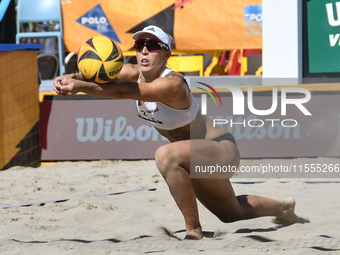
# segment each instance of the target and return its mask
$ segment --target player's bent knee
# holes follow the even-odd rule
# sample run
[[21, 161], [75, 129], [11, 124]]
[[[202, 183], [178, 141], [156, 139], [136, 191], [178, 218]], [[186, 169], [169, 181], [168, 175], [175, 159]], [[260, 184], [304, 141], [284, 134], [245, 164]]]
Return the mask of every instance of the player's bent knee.
[[235, 212], [227, 213], [226, 213], [222, 215], [217, 215], [220, 220], [224, 223], [229, 223], [234, 222], [240, 220], [244, 219], [243, 218], [243, 213], [240, 211], [233, 211]]
[[230, 215], [229, 216], [227, 215], [225, 216], [219, 217], [220, 220], [224, 223], [229, 223], [237, 221], [242, 219], [242, 218], [236, 215], [232, 215], [234, 216]]
[[169, 146], [165, 145], [163, 145], [156, 150], [155, 155], [155, 161], [158, 168], [160, 172], [163, 176], [165, 176], [169, 170], [174, 166], [172, 166], [174, 163], [174, 157]]

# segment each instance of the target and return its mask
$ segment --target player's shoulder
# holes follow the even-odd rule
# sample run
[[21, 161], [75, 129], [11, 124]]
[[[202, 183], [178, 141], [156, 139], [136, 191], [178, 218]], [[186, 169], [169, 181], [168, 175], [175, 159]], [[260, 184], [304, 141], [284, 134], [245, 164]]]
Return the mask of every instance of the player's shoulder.
[[183, 86], [187, 86], [187, 82], [183, 74], [175, 71], [172, 71], [167, 74], [166, 74], [164, 78], [166, 78], [170, 80], [179, 85]]
[[182, 91], [182, 92], [187, 90], [188, 88], [188, 86], [184, 77], [182, 74], [174, 71], [172, 71], [170, 72], [164, 76], [158, 78], [162, 83], [165, 86], [169, 87], [170, 90], [173, 91], [177, 92]]
[[170, 71], [170, 72], [163, 76], [163, 78], [174, 80], [181, 82], [185, 80], [184, 75], [178, 72], [174, 71]]

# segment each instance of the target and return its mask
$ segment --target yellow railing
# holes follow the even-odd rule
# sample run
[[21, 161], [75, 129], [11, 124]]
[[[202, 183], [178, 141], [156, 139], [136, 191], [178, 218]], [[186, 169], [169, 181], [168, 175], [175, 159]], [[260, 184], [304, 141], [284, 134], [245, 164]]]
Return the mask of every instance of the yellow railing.
[[[205, 50], [201, 51], [193, 50], [172, 50], [172, 55], [177, 56], [184, 55], [201, 54], [208, 53], [212, 55], [212, 63], [204, 70], [203, 75], [199, 75], [202, 76], [210, 76], [213, 68], [218, 64], [220, 56], [222, 52], [222, 50]], [[123, 52], [124, 56], [136, 56], [136, 52], [134, 51], [125, 51]]]

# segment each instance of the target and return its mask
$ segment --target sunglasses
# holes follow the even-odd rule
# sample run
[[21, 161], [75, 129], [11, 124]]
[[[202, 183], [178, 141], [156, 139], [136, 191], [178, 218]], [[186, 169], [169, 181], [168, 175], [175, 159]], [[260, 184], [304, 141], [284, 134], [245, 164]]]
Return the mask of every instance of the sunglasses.
[[166, 44], [158, 42], [154, 40], [150, 39], [139, 39], [134, 42], [133, 46], [138, 52], [142, 52], [144, 47], [145, 46], [146, 46], [149, 52], [156, 51], [156, 50], [160, 50], [164, 47], [165, 49], [170, 50], [168, 46]]

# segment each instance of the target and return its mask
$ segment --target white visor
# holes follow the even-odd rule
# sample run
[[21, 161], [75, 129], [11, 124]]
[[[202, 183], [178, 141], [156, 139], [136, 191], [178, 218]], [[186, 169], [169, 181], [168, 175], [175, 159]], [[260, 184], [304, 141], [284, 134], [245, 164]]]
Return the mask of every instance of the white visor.
[[170, 51], [171, 47], [171, 41], [169, 37], [163, 30], [156, 26], [152, 25], [146, 27], [141, 31], [136, 32], [132, 37], [134, 40], [138, 40], [141, 35], [144, 34], [151, 34], [157, 37], [162, 43], [166, 44], [169, 48]]

